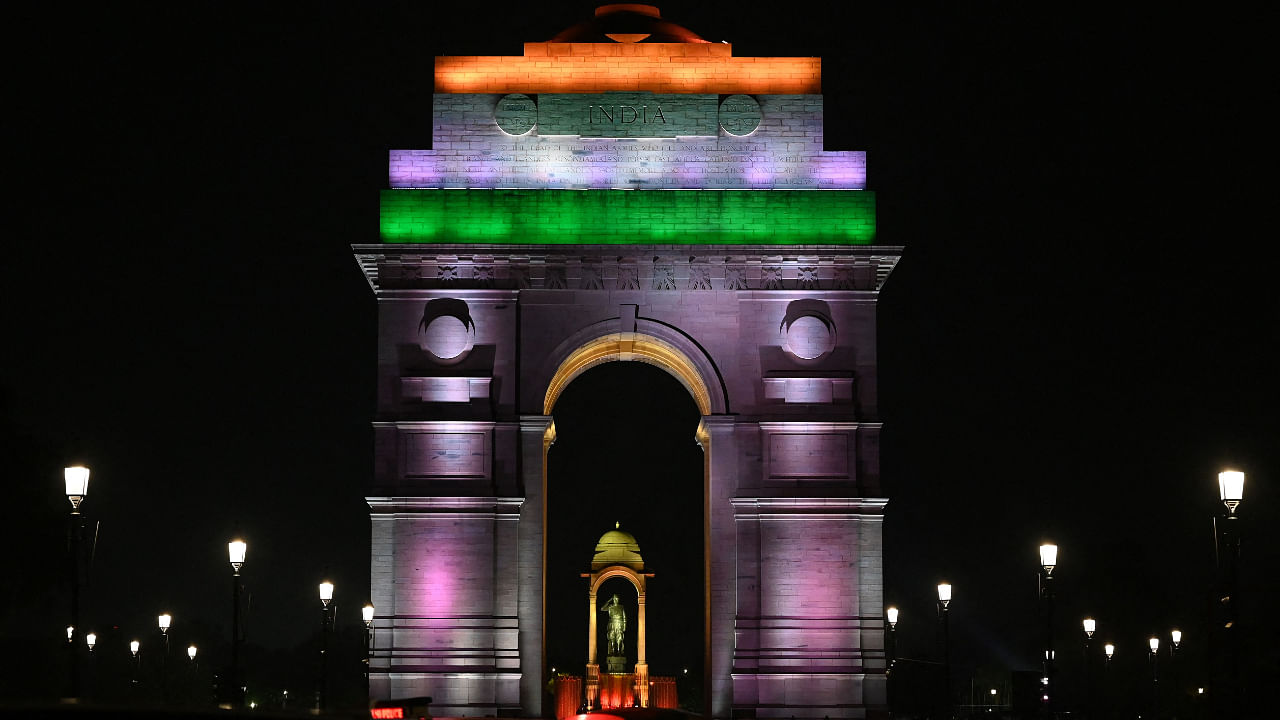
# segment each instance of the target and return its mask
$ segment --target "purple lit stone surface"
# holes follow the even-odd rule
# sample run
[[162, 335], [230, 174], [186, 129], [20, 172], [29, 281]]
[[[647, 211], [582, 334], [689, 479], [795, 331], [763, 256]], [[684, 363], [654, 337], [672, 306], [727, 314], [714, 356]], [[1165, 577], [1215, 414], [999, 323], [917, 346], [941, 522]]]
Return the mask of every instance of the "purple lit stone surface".
[[738, 138], [721, 131], [718, 137], [650, 139], [589, 139], [531, 134], [515, 137], [502, 132], [493, 120], [493, 109], [501, 95], [435, 95], [434, 104], [435, 127], [432, 150], [391, 150], [388, 180], [392, 188], [455, 188], [814, 189], [865, 189], [867, 172], [865, 151], [823, 151], [821, 96], [759, 96], [764, 118], [756, 132]]

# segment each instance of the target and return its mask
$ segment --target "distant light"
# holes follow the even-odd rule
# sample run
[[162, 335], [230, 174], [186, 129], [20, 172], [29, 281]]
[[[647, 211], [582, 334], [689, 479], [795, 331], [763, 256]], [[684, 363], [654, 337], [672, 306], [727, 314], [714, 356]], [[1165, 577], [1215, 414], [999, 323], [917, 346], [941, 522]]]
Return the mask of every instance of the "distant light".
[[163, 635], [166, 634], [171, 624], [172, 618], [171, 614], [165, 613], [158, 616], [158, 625]]
[[892, 629], [896, 626], [899, 616], [899, 610], [895, 607], [891, 606], [885, 609], [888, 621]]
[[1158, 651], [1159, 643], [1159, 637], [1151, 637], [1149, 640], [1149, 646], [1152, 653], [1156, 653]]
[[997, 695], [997, 691], [994, 687], [990, 690], [990, 694], [993, 696]]
[[74, 626], [66, 626], [66, 633], [68, 642], [71, 642], [73, 639], [75, 630]]
[[375, 607], [371, 604], [366, 604], [362, 609], [362, 617], [367, 627], [373, 622], [375, 611]]
[[97, 639], [97, 635], [91, 632], [87, 634], [85, 639], [88, 647], [89, 651], [92, 652], [96, 643]]
[[1085, 618], [1083, 621], [1083, 628], [1085, 633], [1088, 638], [1092, 638], [1096, 630], [1096, 621], [1092, 618]]
[[188, 646], [190, 647], [186, 650], [190, 660], [194, 661], [197, 654], [197, 646], [193, 645]]
[[944, 581], [937, 586], [939, 600], [945, 609], [948, 605], [952, 598], [952, 585]]
[[1176, 628], [1171, 631], [1171, 639], [1173, 644], [1176, 648], [1180, 643], [1182, 639], [1182, 632]]
[[1245, 476], [1243, 472], [1228, 470], [1218, 474], [1220, 489], [1220, 500], [1233, 512], [1242, 499]]
[[252, 702], [249, 703], [249, 708], [252, 709], [256, 709], [258, 703], [250, 701]]
[[334, 584], [328, 581], [324, 581], [319, 584], [319, 596], [323, 605], [327, 607], [330, 603], [332, 601], [334, 589]]
[[130, 642], [130, 650], [132, 654], [136, 657], [139, 651], [140, 647], [140, 643], [137, 639]]
[[1203, 687], [1198, 687], [1197, 690], [1197, 694], [1204, 694], [1205, 690]]
[[1104, 644], [1104, 650], [1107, 657], [1110, 658], [1112, 657], [1115, 651], [1115, 645], [1110, 643]]
[[1057, 563], [1058, 547], [1056, 544], [1046, 543], [1041, 545], [1039, 549], [1041, 562], [1042, 567], [1045, 569], [1046, 573], [1051, 575]]

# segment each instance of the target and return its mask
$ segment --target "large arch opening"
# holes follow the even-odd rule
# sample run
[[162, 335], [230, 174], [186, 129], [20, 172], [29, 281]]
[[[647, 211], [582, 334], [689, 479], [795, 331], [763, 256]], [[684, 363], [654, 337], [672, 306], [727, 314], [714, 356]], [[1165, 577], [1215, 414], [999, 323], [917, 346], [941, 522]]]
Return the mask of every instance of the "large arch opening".
[[[548, 449], [546, 471], [545, 647], [547, 668], [580, 676], [588, 657], [582, 639], [588, 635], [587, 578], [597, 540], [617, 524], [639, 542], [648, 572], [655, 573], [647, 588], [647, 659], [650, 677], [677, 677], [681, 707], [702, 712], [706, 628], [705, 465], [703, 451], [695, 441], [703, 412], [687, 381], [657, 362], [612, 362], [602, 359], [576, 369], [557, 388], [548, 410], [555, 418], [555, 443]], [[636, 662], [636, 594], [618, 577], [600, 589], [612, 596], [615, 582], [629, 619], [626, 649], [629, 662]]]

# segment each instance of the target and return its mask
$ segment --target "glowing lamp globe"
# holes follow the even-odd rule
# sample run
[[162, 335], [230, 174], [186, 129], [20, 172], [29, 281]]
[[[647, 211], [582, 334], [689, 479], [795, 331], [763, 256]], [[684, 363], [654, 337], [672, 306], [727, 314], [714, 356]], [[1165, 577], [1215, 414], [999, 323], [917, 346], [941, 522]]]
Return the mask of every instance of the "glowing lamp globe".
[[228, 543], [228, 553], [230, 564], [232, 565], [234, 572], [238, 575], [245, 561], [247, 550], [247, 544], [242, 540], [236, 539]]
[[73, 512], [78, 512], [78, 508], [87, 493], [90, 472], [88, 468], [81, 466], [64, 467], [64, 478], [66, 494], [73, 507]]
[[1096, 630], [1096, 621], [1092, 618], [1085, 618], [1083, 621], [1083, 628], [1085, 633], [1088, 638], [1092, 638], [1092, 637]]
[[72, 641], [74, 637], [75, 627], [70, 625], [66, 627], [66, 633], [68, 642]]
[[1180, 643], [1182, 639], [1182, 633], [1179, 629], [1175, 629], [1171, 631], [1171, 639], [1172, 643], [1176, 648]]
[[87, 634], [85, 639], [87, 645], [90, 652], [92, 652], [96, 644], [97, 638], [96, 634], [91, 632]]
[[163, 635], [166, 634], [171, 624], [172, 618], [171, 614], [165, 613], [158, 616], [158, 625]]
[[319, 584], [319, 597], [325, 607], [329, 605], [333, 598], [334, 586], [332, 582], [324, 581]]
[[895, 628], [898, 621], [899, 611], [896, 607], [891, 606], [886, 609], [886, 615], [891, 628]]
[[372, 604], [366, 604], [362, 609], [362, 617], [367, 627], [372, 624], [374, 618], [375, 608]]
[[1244, 472], [1230, 471], [1219, 472], [1220, 499], [1228, 508], [1233, 514], [1242, 499], [1245, 477]]
[[140, 647], [140, 641], [136, 640], [130, 641], [130, 650], [132, 654], [136, 657], [139, 651]]
[[191, 661], [195, 661], [194, 660], [197, 654], [197, 648], [194, 644], [188, 647], [187, 652], [188, 656]]
[[1058, 548], [1057, 544], [1046, 543], [1041, 545], [1039, 549], [1041, 564], [1047, 574], [1051, 574], [1056, 566], [1057, 562]]
[[1109, 660], [1114, 654], [1115, 650], [1115, 645], [1111, 643], [1104, 644], [1104, 652]]
[[948, 607], [952, 597], [952, 587], [950, 583], [942, 582], [937, 587], [939, 600], [944, 608]]
[[1158, 637], [1151, 637], [1149, 640], [1149, 644], [1150, 650], [1153, 654], [1157, 652], [1159, 645], [1159, 641]]

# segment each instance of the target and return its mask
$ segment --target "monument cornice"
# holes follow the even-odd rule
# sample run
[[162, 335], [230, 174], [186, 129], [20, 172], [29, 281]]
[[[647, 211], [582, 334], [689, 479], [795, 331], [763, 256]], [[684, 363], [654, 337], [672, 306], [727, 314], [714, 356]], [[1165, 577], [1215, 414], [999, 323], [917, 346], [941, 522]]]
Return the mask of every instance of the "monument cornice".
[[[774, 293], [810, 293], [815, 290], [835, 291], [874, 298], [901, 257], [903, 247], [887, 245], [630, 245], [402, 244], [352, 244], [353, 252], [372, 289], [380, 296], [406, 291], [425, 290], [509, 291], [513, 290], [638, 291], [722, 291]], [[510, 297], [496, 291], [494, 297]]]

